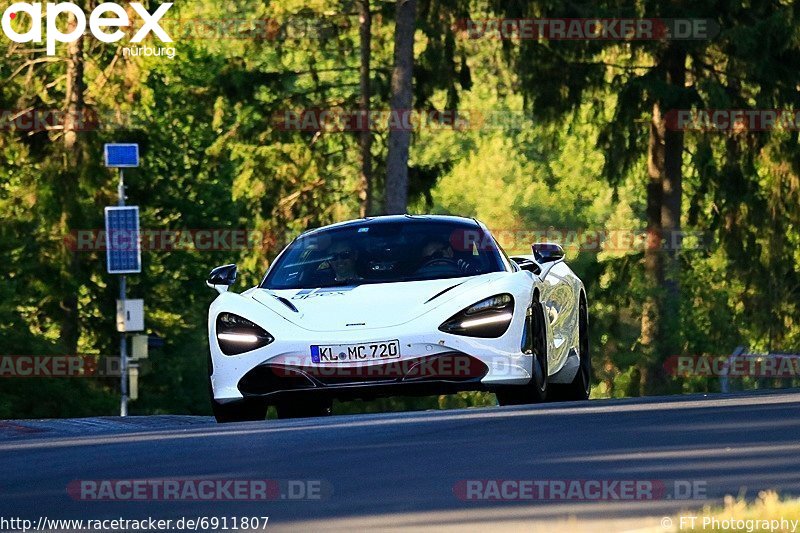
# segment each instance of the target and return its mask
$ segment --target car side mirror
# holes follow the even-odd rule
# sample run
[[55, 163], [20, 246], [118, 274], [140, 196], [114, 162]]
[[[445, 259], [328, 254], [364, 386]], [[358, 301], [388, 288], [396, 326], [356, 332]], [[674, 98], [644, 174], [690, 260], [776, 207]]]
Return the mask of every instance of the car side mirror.
[[540, 264], [557, 261], [563, 259], [565, 254], [563, 249], [559, 244], [553, 243], [534, 243], [532, 246], [532, 250], [536, 261]]
[[511, 257], [511, 260], [515, 262], [520, 269], [525, 271], [529, 271], [537, 275], [541, 273], [541, 267], [536, 262], [524, 257]]
[[205, 283], [210, 287], [215, 289], [221, 294], [228, 291], [229, 287], [235, 283], [237, 276], [237, 266], [234, 264], [227, 264], [229, 265], [218, 266], [211, 271]]

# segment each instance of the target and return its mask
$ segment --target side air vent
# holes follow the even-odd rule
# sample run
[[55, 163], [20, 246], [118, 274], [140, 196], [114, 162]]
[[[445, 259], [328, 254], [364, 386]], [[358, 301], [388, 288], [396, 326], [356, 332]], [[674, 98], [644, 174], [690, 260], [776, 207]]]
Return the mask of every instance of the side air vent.
[[299, 311], [289, 300], [284, 297], [278, 296], [276, 296], [277, 301], [278, 300], [291, 310], [296, 313], [299, 313]]

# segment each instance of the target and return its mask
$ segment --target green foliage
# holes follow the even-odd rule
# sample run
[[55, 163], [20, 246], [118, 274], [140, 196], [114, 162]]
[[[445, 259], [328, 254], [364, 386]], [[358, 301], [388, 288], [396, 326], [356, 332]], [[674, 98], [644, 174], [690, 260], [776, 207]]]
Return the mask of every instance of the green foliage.
[[[61, 129], [28, 133], [0, 127], [0, 251], [6, 273], [0, 288], [0, 354], [115, 354], [119, 348], [113, 315], [119, 280], [105, 273], [104, 251], [73, 253], [67, 245], [70, 232], [102, 228], [102, 208], [116, 202], [116, 176], [100, 165], [103, 142], [132, 141], [141, 143], [143, 167], [126, 173], [128, 203], [142, 206], [142, 228], [154, 230], [239, 229], [259, 236], [245, 248], [214, 251], [185, 248], [145, 251], [143, 274], [129, 277], [129, 295], [146, 299], [147, 332], [164, 338], [166, 346], [152, 351], [132, 413], [208, 413], [206, 311], [214, 295], [205, 288], [204, 277], [213, 266], [234, 261], [240, 266], [240, 290], [257, 282], [281, 247], [304, 229], [358, 216], [358, 140], [354, 132], [286, 131], [275, 122], [286, 111], [358, 107], [358, 22], [352, 2], [331, 0], [270, 2], [193, 0], [173, 7], [173, 19], [222, 20], [234, 12], [239, 20], [270, 20], [283, 29], [262, 39], [178, 39], [176, 58], [125, 58], [117, 47], [88, 39], [84, 43], [85, 108], [101, 116], [103, 128], [78, 132], [77, 155], [68, 152]], [[645, 226], [647, 127], [653, 102], [665, 96], [698, 108], [798, 108], [798, 14], [793, 6], [733, 3], [722, 13], [709, 1], [686, 7], [692, 14], [667, 12], [662, 2], [603, 2], [593, 6], [552, 2], [419, 1], [415, 105], [425, 112], [458, 110], [470, 119], [465, 129], [442, 126], [414, 131], [411, 156], [411, 211], [475, 215], [495, 231], [508, 252], [528, 252], [530, 232], [581, 230], [641, 234]], [[683, 226], [704, 235], [700, 249], [679, 251], [681, 301], [671, 312], [680, 353], [724, 355], [740, 344], [761, 351], [797, 351], [800, 347], [800, 158], [797, 131], [760, 132], [686, 132], [684, 158]], [[641, 304], [649, 293], [639, 248], [607, 244], [595, 250], [564, 241], [570, 263], [587, 285], [596, 398], [639, 394]], [[723, 29], [716, 41], [685, 43], [690, 84], [682, 95], [670, 94], [655, 66], [666, 43], [467, 40], [454, 29], [465, 17], [713, 16]], [[0, 380], [0, 417], [111, 415], [117, 412], [118, 381], [112, 379]], [[59, 47], [57, 62], [35, 62], [43, 53], [0, 40], [0, 109], [65, 109], [67, 98], [67, 47]], [[373, 109], [387, 109], [393, 50], [393, 6], [373, 1]], [[337, 413], [472, 407], [495, 404], [491, 393], [465, 393], [447, 396], [339, 403]], [[77, 296], [77, 347], [65, 341], [66, 302]], [[374, 131], [375, 176], [380, 189], [388, 132]], [[713, 379], [670, 380], [668, 391], [717, 390]], [[482, 122], [484, 117], [506, 117], [502, 125]]]

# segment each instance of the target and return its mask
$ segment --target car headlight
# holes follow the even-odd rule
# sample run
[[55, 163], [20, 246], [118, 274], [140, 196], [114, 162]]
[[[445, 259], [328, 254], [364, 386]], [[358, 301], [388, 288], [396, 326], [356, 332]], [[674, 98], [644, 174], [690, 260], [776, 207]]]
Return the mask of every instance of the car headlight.
[[224, 312], [217, 315], [216, 326], [217, 341], [222, 352], [226, 355], [235, 355], [250, 351], [267, 345], [274, 341], [273, 337], [265, 330], [251, 321], [231, 313]]
[[446, 321], [439, 327], [440, 331], [452, 334], [485, 338], [494, 338], [502, 336], [508, 328], [513, 317], [514, 303], [513, 297], [509, 294], [500, 294], [480, 301], [463, 310]]

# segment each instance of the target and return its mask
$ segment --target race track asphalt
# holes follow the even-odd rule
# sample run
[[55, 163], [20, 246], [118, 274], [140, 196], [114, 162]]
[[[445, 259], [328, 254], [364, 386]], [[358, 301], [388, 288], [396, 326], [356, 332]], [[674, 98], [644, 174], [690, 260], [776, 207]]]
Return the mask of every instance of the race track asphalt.
[[[0, 517], [64, 519], [125, 519], [269, 516], [269, 530], [365, 529], [500, 530], [635, 530], [657, 525], [662, 517], [720, 502], [725, 495], [754, 497], [762, 490], [776, 490], [783, 496], [800, 495], [800, 390], [717, 395], [694, 395], [511, 407], [379, 414], [218, 425], [208, 417], [166, 416], [56, 420], [0, 420]], [[98, 501], [66, 489], [83, 480], [134, 480], [277, 480], [266, 501], [246, 501], [224, 498], [216, 501], [135, 499]], [[611, 489], [606, 499], [578, 495], [553, 501], [527, 496], [520, 501], [466, 500], [465, 486], [471, 481], [472, 498], [495, 495], [486, 480], [538, 481], [548, 487], [577, 480], [587, 481], [649, 483], [655, 490], [636, 497], [615, 499]], [[293, 500], [288, 492], [288, 480], [295, 480], [294, 490], [319, 490], [319, 498]], [[694, 487], [687, 501], [678, 491]]]

